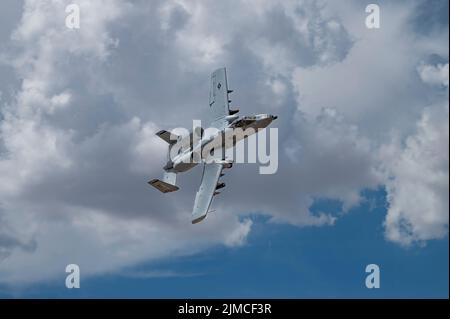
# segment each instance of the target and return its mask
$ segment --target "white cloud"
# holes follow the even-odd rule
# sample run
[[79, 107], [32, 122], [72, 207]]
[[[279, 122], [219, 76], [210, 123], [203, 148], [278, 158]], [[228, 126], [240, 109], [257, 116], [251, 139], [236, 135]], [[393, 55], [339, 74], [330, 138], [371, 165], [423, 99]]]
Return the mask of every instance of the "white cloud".
[[[443, 238], [448, 234], [449, 210], [449, 121], [448, 79], [448, 64], [444, 65], [423, 65], [418, 69], [424, 82], [446, 87], [446, 99], [432, 106], [425, 108], [420, 119], [417, 124], [417, 131], [406, 139], [404, 146], [398, 141], [381, 148], [381, 159], [387, 170], [386, 185], [389, 205], [388, 212], [385, 222], [386, 236], [390, 240], [406, 245], [416, 242], [424, 243], [426, 240]], [[447, 74], [441, 74], [446, 68]]]
[[[9, 220], [10, 224], [22, 224], [27, 221], [32, 222], [27, 225], [28, 229], [18, 234], [22, 240], [21, 246], [14, 248], [2, 262], [2, 270], [0, 274], [0, 281], [16, 285], [45, 280], [63, 276], [65, 267], [68, 263], [75, 263], [79, 265], [85, 276], [117, 270], [141, 262], [150, 262], [163, 258], [194, 254], [212, 245], [219, 245], [223, 243], [229, 246], [241, 245], [245, 237], [250, 230], [251, 222], [246, 221], [241, 223], [232, 218], [220, 218], [198, 228], [186, 227], [189, 222], [189, 218], [183, 219], [183, 226], [158, 222], [156, 219], [135, 219], [114, 217], [108, 213], [80, 207], [60, 207], [61, 212], [51, 218], [45, 216], [45, 212], [40, 211], [32, 212], [29, 207], [25, 207], [27, 216], [32, 218], [24, 219], [19, 207], [7, 207], [15, 210], [17, 216], [8, 216], [14, 220]], [[185, 210], [186, 218], [189, 212]], [[38, 244], [33, 248], [33, 242]]]
[[225, 242], [227, 246], [233, 247], [234, 246], [240, 246], [244, 244], [247, 237], [251, 229], [252, 223], [251, 219], [247, 219], [238, 225], [240, 226], [233, 230], [229, 237], [227, 237]]
[[[297, 95], [298, 111], [310, 121], [315, 121], [324, 111], [332, 107], [345, 122], [344, 128], [356, 127], [358, 134], [334, 131], [324, 141], [344, 141], [347, 136], [354, 136], [355, 141], [363, 142], [363, 153], [370, 158], [370, 168], [374, 173], [380, 185], [386, 185], [389, 207], [385, 223], [387, 239], [405, 245], [445, 237], [448, 233], [448, 93], [442, 94], [442, 88], [448, 89], [448, 63], [427, 64], [420, 61], [434, 54], [448, 60], [448, 51], [441, 47], [441, 34], [434, 34], [432, 38], [411, 35], [410, 23], [415, 7], [413, 3], [409, 5], [384, 4], [382, 28], [376, 31], [365, 28], [363, 23], [357, 24], [354, 18], [362, 8], [348, 5], [333, 5], [327, 9], [341, 12], [342, 22], [352, 33], [356, 40], [352, 49], [342, 61], [330, 65], [295, 68], [292, 79]], [[320, 148], [326, 147], [327, 142], [318, 143]], [[434, 105], [424, 108], [431, 100]], [[357, 155], [354, 150], [345, 154]], [[434, 86], [438, 88], [427, 87], [424, 83]]]
[[426, 83], [434, 85], [441, 85], [445, 87], [449, 87], [449, 64], [428, 65], [423, 64], [418, 67], [418, 71], [422, 80]]

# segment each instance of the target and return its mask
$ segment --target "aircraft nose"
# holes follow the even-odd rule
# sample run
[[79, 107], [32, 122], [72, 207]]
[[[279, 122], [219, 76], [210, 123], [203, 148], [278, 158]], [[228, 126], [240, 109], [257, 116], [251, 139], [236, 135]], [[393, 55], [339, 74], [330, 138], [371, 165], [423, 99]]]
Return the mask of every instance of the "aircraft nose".
[[272, 115], [272, 119], [275, 120], [279, 117], [275, 115]]

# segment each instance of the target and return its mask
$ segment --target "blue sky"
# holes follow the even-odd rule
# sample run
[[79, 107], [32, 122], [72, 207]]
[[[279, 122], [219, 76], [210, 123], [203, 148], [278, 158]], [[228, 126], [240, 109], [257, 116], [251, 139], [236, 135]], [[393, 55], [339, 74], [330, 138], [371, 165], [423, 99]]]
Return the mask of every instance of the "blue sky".
[[[48, 297], [67, 298], [251, 298], [448, 298], [448, 241], [430, 241], [425, 246], [405, 249], [384, 240], [381, 223], [386, 212], [383, 190], [365, 192], [365, 203], [349, 212], [331, 228], [298, 228], [290, 226], [269, 224], [265, 218], [254, 216], [254, 227], [246, 246], [238, 249], [214, 248], [195, 256], [163, 261], [149, 265], [143, 264], [118, 274], [82, 279], [80, 289], [65, 289], [63, 276], [55, 282], [18, 292], [17, 297], [44, 298]], [[364, 284], [366, 276], [365, 267], [371, 263], [379, 264], [381, 272], [381, 287], [377, 289], [367, 289]], [[340, 210], [339, 203], [322, 201], [314, 206], [318, 210]], [[167, 274], [166, 276], [146, 278], [145, 275], [155, 273], [155, 268]], [[10, 293], [1, 292], [3, 297], [12, 297]]]
[[[366, 27], [366, 1], [302, 0], [205, 1], [201, 0], [44, 0], [0, 1], [0, 297], [441, 297], [448, 297], [449, 151], [449, 88], [448, 1], [380, 1], [380, 29]], [[168, 145], [154, 134], [162, 129], [191, 128], [193, 119], [208, 123], [208, 99], [211, 71], [226, 66], [233, 108], [239, 108], [241, 116], [265, 113], [279, 116], [270, 126], [278, 130], [278, 170], [272, 175], [259, 175], [258, 164], [237, 164], [222, 177], [227, 186], [212, 204], [213, 213], [202, 223], [191, 225], [191, 213], [201, 174], [201, 166], [177, 177], [179, 191], [165, 195], [148, 186], [147, 181], [162, 176]], [[377, 263], [381, 269], [381, 289], [368, 291], [364, 286], [366, 264]], [[69, 290], [64, 287], [66, 265], [75, 263], [81, 267], [81, 290]], [[80, 29], [66, 26], [66, 6], [73, 2], [80, 7]]]

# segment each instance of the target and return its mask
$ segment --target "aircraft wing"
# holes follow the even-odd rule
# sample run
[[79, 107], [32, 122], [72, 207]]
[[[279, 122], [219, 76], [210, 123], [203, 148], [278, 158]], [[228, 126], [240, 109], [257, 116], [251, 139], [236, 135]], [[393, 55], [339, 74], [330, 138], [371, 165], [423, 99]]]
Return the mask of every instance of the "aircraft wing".
[[192, 215], [192, 222], [193, 224], [197, 223], [201, 221], [205, 218], [207, 214], [212, 201], [212, 199], [216, 190], [216, 186], [220, 176], [223, 168], [222, 164], [214, 163], [204, 164], [204, 166], [200, 188], [197, 192], [196, 196], [193, 210]]
[[226, 71], [226, 68], [220, 68], [213, 72], [211, 76], [211, 80], [210, 95], [209, 104], [211, 111], [212, 116], [211, 117], [212, 121], [211, 126], [220, 129], [224, 128], [227, 123], [224, 117], [230, 115], [229, 106], [229, 99], [228, 94], [232, 92], [228, 90]]

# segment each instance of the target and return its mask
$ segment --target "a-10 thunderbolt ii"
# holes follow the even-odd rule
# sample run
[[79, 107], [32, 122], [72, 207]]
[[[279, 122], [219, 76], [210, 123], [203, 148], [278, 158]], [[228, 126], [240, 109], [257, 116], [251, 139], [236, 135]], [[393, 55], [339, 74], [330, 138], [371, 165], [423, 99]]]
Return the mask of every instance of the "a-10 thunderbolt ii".
[[[203, 170], [201, 184], [196, 196], [192, 214], [192, 224], [197, 223], [205, 219], [208, 213], [213, 197], [219, 194], [218, 190], [224, 187], [225, 183], [219, 182], [219, 178], [224, 175], [221, 170], [231, 168], [234, 162], [225, 157], [225, 150], [235, 146], [236, 142], [268, 126], [277, 116], [266, 114], [240, 117], [236, 114], [239, 110], [229, 110], [229, 94], [233, 91], [228, 89], [226, 73], [226, 69], [222, 68], [212, 72], [209, 105], [209, 110], [212, 120], [210, 126], [213, 130], [205, 130], [201, 128], [194, 128], [192, 133], [186, 137], [178, 136], [165, 130], [160, 131], [155, 134], [169, 144], [167, 164], [163, 167], [164, 171], [163, 180], [153, 179], [148, 183], [164, 193], [172, 192], [179, 189], [176, 185], [177, 174], [189, 170], [199, 163], [203, 163]], [[188, 146], [183, 148], [178, 145], [176, 150], [171, 149], [178, 143], [186, 146], [186, 139], [189, 139]], [[226, 134], [231, 131], [240, 130], [247, 134]], [[216, 157], [218, 147], [222, 156]], [[193, 138], [196, 134], [200, 137], [196, 142]], [[208, 152], [204, 155], [204, 149], [215, 151]], [[198, 158], [197, 154], [201, 154], [200, 160], [192, 160]], [[231, 141], [226, 139], [230, 135]]]

